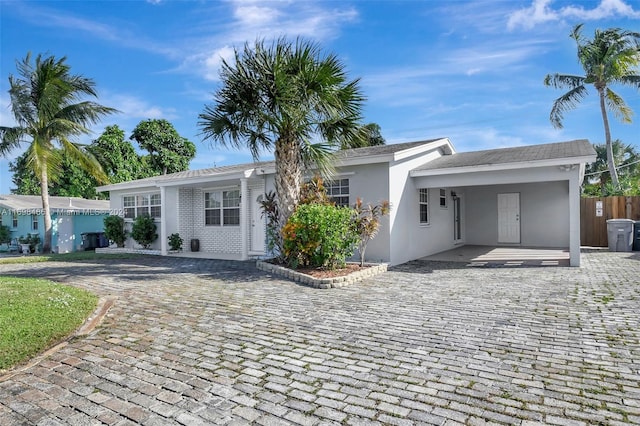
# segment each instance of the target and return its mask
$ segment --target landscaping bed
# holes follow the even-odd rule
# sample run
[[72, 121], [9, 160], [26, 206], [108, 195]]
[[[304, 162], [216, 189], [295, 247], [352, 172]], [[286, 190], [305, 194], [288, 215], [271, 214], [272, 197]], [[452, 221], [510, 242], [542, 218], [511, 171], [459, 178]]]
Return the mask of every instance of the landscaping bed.
[[256, 265], [258, 269], [292, 280], [301, 284], [320, 289], [338, 288], [346, 286], [387, 271], [387, 264], [366, 264], [362, 267], [357, 263], [347, 263], [346, 268], [332, 269], [304, 268], [293, 270], [283, 265], [272, 263], [272, 261], [267, 261], [259, 260]]

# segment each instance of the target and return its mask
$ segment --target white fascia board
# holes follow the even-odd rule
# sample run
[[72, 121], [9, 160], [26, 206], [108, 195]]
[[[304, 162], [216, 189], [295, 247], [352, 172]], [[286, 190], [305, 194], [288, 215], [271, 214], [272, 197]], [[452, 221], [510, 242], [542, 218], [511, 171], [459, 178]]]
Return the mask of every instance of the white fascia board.
[[255, 169], [248, 169], [243, 171], [223, 174], [216, 174], [191, 178], [169, 179], [165, 180], [161, 179], [150, 181], [141, 182], [137, 181], [125, 182], [112, 185], [107, 185], [98, 187], [95, 189], [101, 192], [119, 190], [126, 190], [147, 187], [170, 187], [220, 181], [232, 179], [251, 178], [255, 173]]
[[145, 187], [157, 187], [157, 181], [145, 181], [143, 185], [137, 181], [132, 181], [130, 182], [126, 182], [109, 185], [107, 185], [96, 187], [96, 190], [100, 192], [116, 191], [133, 189]]
[[409, 173], [411, 177], [429, 176], [453, 174], [488, 171], [511, 170], [517, 169], [567, 165], [589, 163], [595, 161], [595, 156], [583, 156], [581, 157], [573, 157], [533, 161], [495, 164], [446, 168], [441, 169], [419, 170], [413, 170]]
[[416, 155], [422, 153], [432, 151], [439, 148], [444, 148], [443, 150], [445, 155], [449, 155], [455, 153], [455, 149], [451, 143], [448, 138], [443, 138], [431, 142], [427, 144], [421, 145], [394, 153], [393, 156], [393, 161], [399, 161]]
[[156, 185], [159, 187], [172, 187], [186, 185], [192, 185], [197, 184], [210, 183], [235, 179], [250, 178], [254, 170], [253, 169], [225, 174], [220, 174], [197, 177], [198, 178], [185, 178], [178, 180], [173, 181], [161, 182]]

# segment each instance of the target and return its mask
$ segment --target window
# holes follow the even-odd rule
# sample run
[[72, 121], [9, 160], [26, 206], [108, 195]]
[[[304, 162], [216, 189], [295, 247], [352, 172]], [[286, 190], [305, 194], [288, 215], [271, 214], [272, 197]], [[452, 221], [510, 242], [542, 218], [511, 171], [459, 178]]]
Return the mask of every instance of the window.
[[419, 189], [419, 206], [420, 224], [429, 224], [429, 217], [428, 202], [429, 194], [428, 189]]
[[38, 230], [38, 216], [36, 215], [31, 215], [32, 223], [32, 230]]
[[328, 182], [325, 186], [328, 197], [339, 206], [350, 206], [349, 193], [349, 179], [340, 179], [334, 181]]
[[228, 190], [226, 191], [217, 191], [205, 192], [205, 225], [232, 226], [240, 224], [240, 190]]
[[12, 226], [13, 228], [17, 228], [18, 226], [18, 215], [16, 211], [13, 211], [12, 214]]
[[161, 195], [156, 193], [157, 194], [150, 194], [132, 195], [124, 196], [123, 199], [124, 217], [127, 218], [133, 219], [139, 216], [148, 215], [154, 218], [158, 218], [161, 217]]
[[441, 189], [439, 190], [440, 194], [439, 199], [439, 203], [440, 207], [445, 208], [447, 208], [447, 202], [446, 191], [445, 189]]

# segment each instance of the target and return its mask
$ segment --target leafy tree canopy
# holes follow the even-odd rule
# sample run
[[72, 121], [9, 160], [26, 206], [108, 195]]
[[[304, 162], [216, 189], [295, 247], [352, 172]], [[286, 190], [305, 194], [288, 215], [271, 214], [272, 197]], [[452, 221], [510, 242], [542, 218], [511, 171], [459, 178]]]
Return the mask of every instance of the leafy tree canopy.
[[195, 157], [196, 149], [194, 144], [187, 139], [180, 136], [171, 123], [163, 119], [153, 119], [140, 122], [133, 131], [130, 139], [135, 140], [141, 148], [149, 152], [148, 160], [150, 165], [154, 170], [158, 170], [162, 174], [172, 173], [188, 169], [190, 161]]

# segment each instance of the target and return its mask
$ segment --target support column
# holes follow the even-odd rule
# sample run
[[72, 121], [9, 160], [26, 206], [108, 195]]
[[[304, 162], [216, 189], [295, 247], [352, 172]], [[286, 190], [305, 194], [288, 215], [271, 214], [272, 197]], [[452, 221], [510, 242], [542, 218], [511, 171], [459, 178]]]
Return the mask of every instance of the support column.
[[160, 223], [161, 255], [166, 256], [168, 252], [168, 248], [167, 229], [166, 223], [167, 217], [167, 206], [166, 191], [166, 187], [162, 186], [160, 187], [161, 203], [161, 214]]
[[250, 201], [249, 198], [247, 180], [246, 178], [240, 178], [241, 188], [240, 190], [241, 194], [240, 212], [241, 246], [241, 260], [246, 260], [249, 258], [248, 253], [248, 231], [250, 224], [248, 212], [249, 204]]
[[579, 168], [571, 172], [571, 176], [568, 182], [569, 186], [569, 239], [570, 261], [570, 266], [576, 267], [580, 267], [580, 183], [578, 178], [579, 172]]

